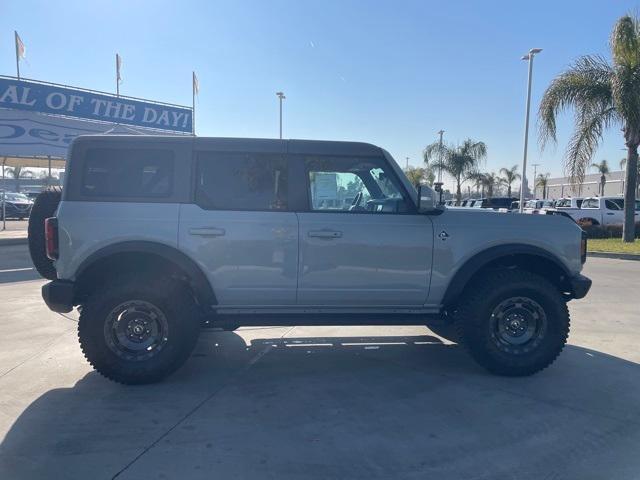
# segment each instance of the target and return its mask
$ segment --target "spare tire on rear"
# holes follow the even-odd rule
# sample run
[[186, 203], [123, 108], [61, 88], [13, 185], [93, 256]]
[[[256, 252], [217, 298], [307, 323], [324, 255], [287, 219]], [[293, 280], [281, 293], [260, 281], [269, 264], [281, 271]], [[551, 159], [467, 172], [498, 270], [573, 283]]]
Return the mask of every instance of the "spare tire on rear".
[[46, 246], [44, 225], [45, 219], [54, 216], [59, 203], [61, 199], [61, 191], [60, 187], [52, 187], [38, 194], [35, 201], [30, 214], [28, 226], [28, 239], [30, 255], [33, 263], [40, 275], [47, 279], [54, 280], [57, 276], [53, 261], [48, 258], [46, 254]]

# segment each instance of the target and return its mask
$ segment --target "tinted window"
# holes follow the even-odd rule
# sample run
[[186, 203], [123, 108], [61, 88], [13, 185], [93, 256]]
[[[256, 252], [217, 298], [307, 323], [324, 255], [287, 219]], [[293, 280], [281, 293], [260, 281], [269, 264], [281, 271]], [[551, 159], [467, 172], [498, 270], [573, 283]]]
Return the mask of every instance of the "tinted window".
[[309, 183], [309, 196], [311, 210], [320, 211], [338, 211], [368, 213], [387, 213], [407, 211], [407, 205], [396, 180], [387, 164], [381, 160], [373, 158], [337, 157], [309, 157], [305, 161]]
[[497, 208], [506, 208], [510, 207], [512, 202], [513, 202], [513, 199], [509, 198], [495, 198], [491, 199], [491, 206]]
[[281, 156], [264, 154], [242, 153], [202, 152], [198, 154], [196, 188], [196, 203], [205, 209], [234, 210], [251, 210], [255, 211], [272, 210], [285, 210], [287, 206], [288, 183], [286, 161]]
[[82, 190], [85, 195], [100, 197], [161, 197], [170, 196], [172, 189], [174, 161], [172, 151], [160, 149], [93, 148], [87, 151], [84, 163], [84, 170]]
[[622, 199], [616, 199], [612, 200], [610, 199], [606, 199], [605, 201], [605, 205], [607, 209], [612, 210], [621, 210], [625, 207], [623, 207], [624, 203]]

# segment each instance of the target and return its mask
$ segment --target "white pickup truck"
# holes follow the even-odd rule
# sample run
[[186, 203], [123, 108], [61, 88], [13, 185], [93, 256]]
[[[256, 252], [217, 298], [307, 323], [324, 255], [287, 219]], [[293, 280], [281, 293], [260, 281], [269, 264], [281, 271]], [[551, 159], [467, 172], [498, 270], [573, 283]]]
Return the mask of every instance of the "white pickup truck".
[[[615, 196], [609, 196], [607, 197], [587, 197], [582, 202], [580, 208], [563, 208], [556, 206], [557, 209], [568, 214], [580, 225], [609, 225], [622, 224], [624, 220], [624, 202], [623, 198]], [[640, 200], [636, 200], [635, 213], [636, 221], [640, 221]]]

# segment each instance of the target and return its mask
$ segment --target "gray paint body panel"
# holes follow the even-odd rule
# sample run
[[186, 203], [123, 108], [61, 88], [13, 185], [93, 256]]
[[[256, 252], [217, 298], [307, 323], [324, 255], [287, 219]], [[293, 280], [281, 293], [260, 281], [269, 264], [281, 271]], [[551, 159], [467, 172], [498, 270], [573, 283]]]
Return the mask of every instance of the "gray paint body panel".
[[[390, 312], [395, 310], [437, 311], [455, 274], [474, 256], [488, 249], [509, 244], [525, 245], [542, 249], [559, 262], [572, 275], [580, 273], [580, 227], [562, 216], [522, 215], [467, 209], [445, 209], [437, 214], [383, 214], [308, 212], [262, 212], [205, 210], [192, 203], [192, 150], [332, 155], [384, 155], [415, 202], [417, 193], [387, 151], [366, 143], [293, 140], [114, 136], [110, 137], [79, 137], [73, 145], [66, 190], [73, 179], [81, 162], [73, 156], [87, 146], [132, 144], [166, 146], [179, 153], [185, 168], [176, 191], [183, 200], [176, 202], [92, 201], [63, 199], [58, 210], [60, 246], [60, 257], [56, 264], [59, 279], [74, 280], [79, 267], [89, 256], [103, 248], [120, 242], [135, 241], [155, 242], [182, 251], [198, 265], [213, 287], [220, 308], [283, 311], [308, 307], [313, 311], [344, 309]], [[337, 237], [308, 236], [310, 231], [338, 231]]]

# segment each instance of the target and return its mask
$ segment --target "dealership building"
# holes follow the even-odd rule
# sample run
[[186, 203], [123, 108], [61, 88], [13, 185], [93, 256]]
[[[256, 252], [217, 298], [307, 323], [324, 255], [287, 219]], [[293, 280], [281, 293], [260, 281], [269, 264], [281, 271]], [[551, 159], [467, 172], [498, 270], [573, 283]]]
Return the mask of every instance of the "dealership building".
[[154, 134], [193, 135], [193, 109], [189, 107], [153, 101], [44, 82], [0, 76], [0, 164], [2, 176], [0, 180], [0, 190], [13, 190], [22, 183], [38, 187], [44, 182], [30, 179], [19, 182], [5, 177], [5, 167], [35, 167], [49, 169], [64, 169], [68, 147], [76, 136], [90, 134], [129, 134], [133, 135]]
[[[548, 180], [547, 191], [547, 197], [551, 199], [556, 199], [564, 197], [573, 197], [578, 196], [583, 197], [600, 195], [601, 183], [601, 173], [585, 174], [584, 181], [580, 184], [572, 183], [568, 177], [551, 178]], [[606, 180], [604, 191], [604, 195], [609, 196], [614, 196], [623, 195], [625, 182], [625, 171], [613, 171], [605, 176]], [[539, 187], [536, 192], [539, 197], [543, 195]]]

